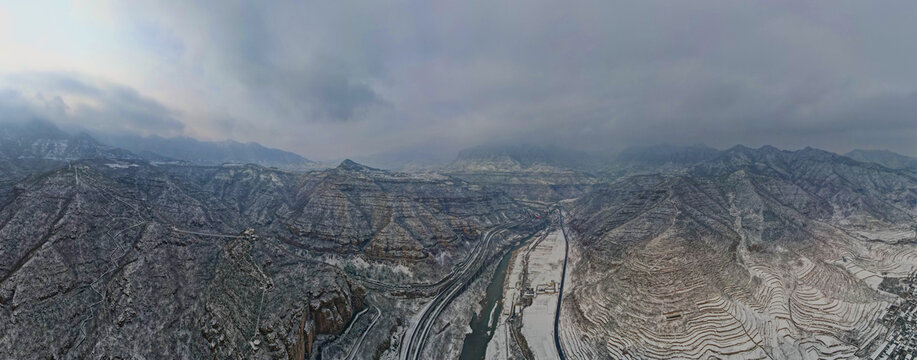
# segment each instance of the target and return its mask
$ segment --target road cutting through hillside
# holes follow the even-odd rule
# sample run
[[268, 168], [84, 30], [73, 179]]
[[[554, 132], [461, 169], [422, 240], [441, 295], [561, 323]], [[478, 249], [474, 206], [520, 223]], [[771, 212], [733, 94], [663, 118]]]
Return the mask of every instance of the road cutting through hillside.
[[432, 326], [437, 318], [452, 300], [461, 293], [464, 288], [474, 279], [475, 275], [482, 266], [487, 257], [490, 250], [493, 237], [497, 234], [509, 228], [512, 225], [501, 225], [484, 232], [479, 247], [475, 249], [472, 257], [458, 268], [450, 277], [446, 284], [422, 310], [410, 327], [403, 336], [399, 359], [412, 360], [426, 358], [421, 354]]

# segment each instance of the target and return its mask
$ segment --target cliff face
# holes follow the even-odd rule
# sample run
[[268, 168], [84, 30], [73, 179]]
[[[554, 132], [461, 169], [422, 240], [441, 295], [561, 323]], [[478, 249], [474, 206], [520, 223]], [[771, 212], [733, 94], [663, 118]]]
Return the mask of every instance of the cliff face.
[[[917, 270], [917, 179], [910, 173], [811, 149], [792, 152], [738, 147], [699, 158], [676, 156], [677, 169], [601, 183], [568, 170], [521, 170], [527, 180], [515, 180], [513, 172], [484, 173], [473, 183], [448, 175], [391, 173], [346, 161], [334, 169], [298, 174], [252, 165], [209, 167], [152, 165], [143, 161], [108, 158], [76, 161], [13, 180], [0, 203], [0, 355], [5, 358], [95, 358], [99, 357], [304, 359], [324, 350], [323, 357], [393, 353], [409, 319], [422, 309], [425, 299], [476, 246], [483, 230], [533, 217], [500, 188], [520, 197], [579, 198], [563, 204], [571, 249], [561, 328], [565, 349], [588, 358], [702, 358], [712, 353], [734, 358], [856, 357], [872, 351], [887, 329], [878, 319], [897, 297], [877, 289]], [[532, 233], [528, 224], [498, 235], [484, 256], [498, 257], [497, 249], [515, 235]], [[0, 167], [16, 168], [18, 162], [0, 157]], [[456, 317], [437, 320], [456, 327]], [[464, 311], [461, 303], [454, 303], [449, 311]]]
[[[256, 330], [257, 317], [265, 324], [285, 316], [285, 309], [269, 306], [271, 291], [285, 294], [286, 303], [308, 303], [307, 273], [324, 274], [322, 289], [339, 294], [337, 313], [320, 331], [330, 332], [340, 328], [349, 318], [355, 300], [344, 278], [323, 264], [305, 260], [298, 262], [300, 278], [295, 287], [285, 282], [278, 288], [275, 281], [249, 254], [267, 245], [250, 242], [247, 237], [215, 237], [206, 234], [239, 235], [229, 230], [244, 222], [240, 216], [225, 214], [225, 207], [196, 198], [166, 176], [135, 176], [155, 171], [141, 167], [113, 168], [103, 163], [80, 163], [19, 185], [23, 190], [0, 212], [2, 223], [0, 254], [0, 317], [0, 353], [9, 358], [26, 358], [41, 354], [57, 357], [88, 357], [99, 356], [197, 358], [212, 353], [241, 358]], [[285, 353], [292, 350], [292, 341], [276, 350]], [[260, 313], [262, 290], [266, 301]], [[202, 224], [218, 224], [205, 228]], [[286, 328], [274, 332], [286, 333]]]
[[254, 354], [266, 354], [273, 358], [302, 358], [312, 353], [314, 340], [317, 334], [340, 334], [351, 317], [363, 307], [360, 289], [355, 293], [349, 284], [337, 273], [302, 264], [265, 269], [252, 258], [253, 247], [262, 239], [252, 233], [243, 234], [229, 243], [221, 252], [214, 271], [214, 277], [204, 304], [204, 313], [201, 319], [201, 334], [206, 341], [211, 352], [221, 358], [234, 357], [249, 358]]
[[524, 215], [524, 210], [510, 197], [500, 192], [484, 190], [458, 179], [437, 175], [415, 175], [377, 170], [347, 161], [337, 168], [303, 174], [295, 174], [253, 166], [217, 167], [212, 168], [168, 167], [164, 175], [181, 182], [183, 187], [209, 202], [217, 202], [242, 216], [247, 224], [300, 248], [341, 253], [360, 254], [372, 259], [405, 260], [422, 260], [477, 237], [482, 228]]
[[295, 203], [282, 215], [293, 234], [291, 241], [303, 247], [328, 247], [365, 252], [369, 257], [393, 259], [421, 259], [440, 253], [457, 242], [474, 239], [482, 228], [521, 216], [521, 209], [512, 199], [501, 193], [480, 190], [459, 180], [434, 175], [422, 176], [385, 172], [345, 162], [342, 166], [332, 170], [307, 176], [295, 195]]
[[[450, 262], [462, 258], [468, 245], [483, 227], [523, 215], [522, 209], [505, 195], [481, 191], [460, 181], [443, 177], [421, 177], [387, 172], [350, 165], [322, 172], [295, 174], [253, 166], [220, 167], [152, 166], [142, 162], [100, 160], [84, 161], [18, 182], [15, 193], [0, 210], [0, 354], [12, 358], [28, 358], [40, 353], [56, 357], [144, 357], [295, 358], [312, 353], [315, 339], [342, 332], [355, 313], [363, 309], [366, 291], [337, 268], [320, 260], [325, 256], [416, 264], [442, 273], [448, 271]], [[448, 254], [448, 260], [430, 261], [433, 254]]]

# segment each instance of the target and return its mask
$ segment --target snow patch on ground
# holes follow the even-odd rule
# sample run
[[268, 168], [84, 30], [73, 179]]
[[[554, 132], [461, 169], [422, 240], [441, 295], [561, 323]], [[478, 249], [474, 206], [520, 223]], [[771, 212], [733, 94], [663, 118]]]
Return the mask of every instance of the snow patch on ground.
[[[522, 333], [535, 359], [558, 359], [553, 334], [554, 317], [557, 305], [557, 294], [555, 290], [560, 286], [564, 256], [565, 244], [562, 232], [558, 230], [551, 233], [535, 247], [529, 255], [528, 276], [531, 286], [536, 289], [536, 294], [531, 305], [523, 310], [523, 318]], [[544, 289], [553, 289], [546, 293], [539, 293]]]
[[134, 164], [125, 164], [113, 163], [104, 164], [110, 168], [119, 169], [124, 169], [133, 167], [137, 167], [140, 165]]
[[335, 255], [322, 257], [322, 261], [327, 264], [341, 268], [352, 268], [358, 270], [371, 278], [378, 279], [380, 275], [388, 275], [381, 278], [391, 277], [413, 279], [414, 275], [410, 268], [402, 264], [397, 264], [368, 262], [361, 257], [345, 258]]
[[525, 308], [524, 312], [523, 321], [522, 332], [535, 359], [558, 359], [558, 357], [553, 337], [553, 331], [554, 315], [557, 303], [557, 296], [543, 295], [535, 298], [531, 306]]
[[864, 229], [856, 230], [855, 233], [869, 239], [882, 241], [892, 243], [896, 243], [900, 241], [916, 239], [917, 235], [913, 229], [905, 228], [894, 228], [890, 229], [886, 228], [878, 229]]

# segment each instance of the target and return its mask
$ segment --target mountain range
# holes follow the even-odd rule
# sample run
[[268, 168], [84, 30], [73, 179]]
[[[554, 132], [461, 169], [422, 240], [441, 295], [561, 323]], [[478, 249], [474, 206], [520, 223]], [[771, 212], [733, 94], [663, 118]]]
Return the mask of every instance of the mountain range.
[[917, 169], [917, 158], [906, 156], [886, 150], [865, 150], [857, 149], [844, 154], [845, 156], [859, 161], [877, 163], [893, 169]]
[[889, 330], [880, 320], [888, 307], [902, 300], [880, 288], [887, 279], [909, 278], [917, 261], [917, 178], [905, 172], [811, 148], [785, 152], [769, 146], [756, 149], [737, 146], [675, 175], [638, 175], [600, 186], [571, 206], [570, 232], [575, 244], [572, 292], [565, 304], [571, 318], [580, 319], [568, 328], [578, 353], [588, 357], [641, 358], [704, 358], [715, 352], [730, 358], [865, 358], [886, 346], [879, 335]]
[[[415, 172], [383, 170], [345, 159], [331, 168], [299, 172], [313, 163], [296, 155], [255, 145], [158, 138], [137, 139], [131, 151], [107, 145], [86, 134], [71, 135], [44, 121], [0, 126], [0, 358], [384, 358], [467, 358], [462, 345], [478, 337], [488, 359], [501, 354], [538, 358], [556, 346], [568, 359], [769, 358], [866, 358], [890, 348], [887, 340], [906, 333], [909, 325], [898, 320], [917, 303], [909, 285], [917, 281], [917, 184], [912, 158], [888, 152], [856, 151], [843, 155], [812, 148], [790, 151], [770, 147], [649, 146], [605, 155], [544, 146], [484, 146], [462, 151], [452, 163]], [[181, 159], [149, 150], [172, 146]], [[548, 324], [556, 320], [553, 331], [533, 330], [532, 324]], [[494, 319], [478, 328], [479, 318]]]
[[173, 159], [201, 165], [219, 165], [225, 163], [249, 163], [292, 170], [311, 170], [319, 167], [318, 163], [291, 152], [265, 147], [257, 143], [242, 143], [230, 140], [217, 142], [202, 141], [187, 137], [178, 137], [168, 138], [157, 136], [150, 136], [95, 134], [94, 136], [104, 143], [123, 148], [135, 153], [154, 158]]

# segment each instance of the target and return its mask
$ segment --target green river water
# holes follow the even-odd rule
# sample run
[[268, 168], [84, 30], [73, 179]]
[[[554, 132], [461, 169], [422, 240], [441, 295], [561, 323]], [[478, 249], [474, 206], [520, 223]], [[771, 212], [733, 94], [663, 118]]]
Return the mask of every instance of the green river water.
[[486, 290], [485, 301], [485, 305], [480, 314], [474, 314], [470, 324], [472, 332], [466, 336], [460, 357], [460, 360], [483, 360], [485, 357], [487, 344], [490, 340], [498, 323], [503, 304], [501, 301], [508, 265], [513, 251], [526, 244], [528, 239], [512, 247], [512, 250], [506, 252], [499, 263]]

